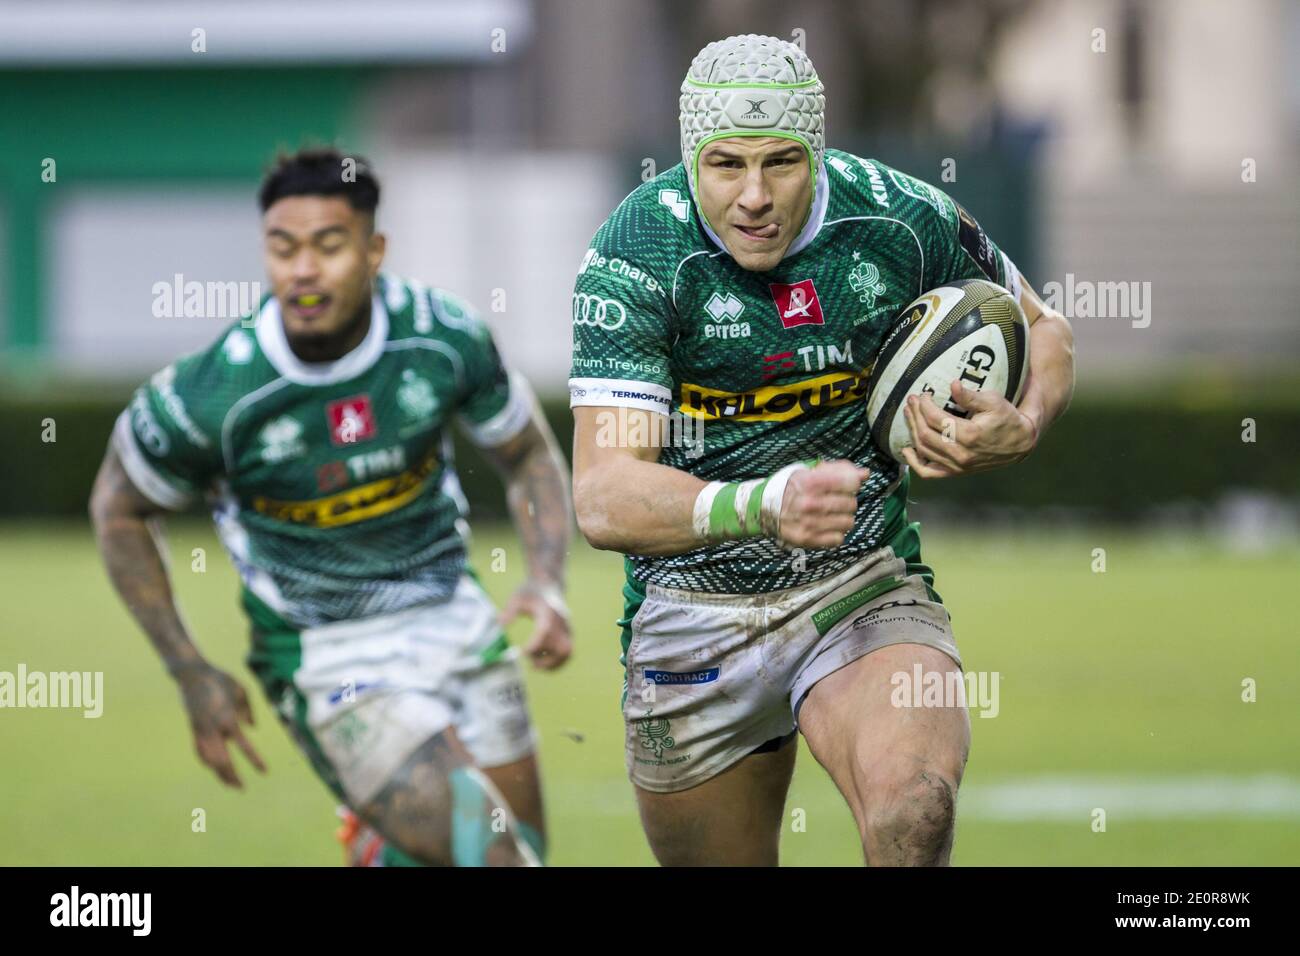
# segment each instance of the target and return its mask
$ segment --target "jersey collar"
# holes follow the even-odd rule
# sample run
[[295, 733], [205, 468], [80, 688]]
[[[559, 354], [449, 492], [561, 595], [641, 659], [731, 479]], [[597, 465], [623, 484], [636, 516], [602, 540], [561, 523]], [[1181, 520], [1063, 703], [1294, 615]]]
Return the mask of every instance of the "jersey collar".
[[359, 376], [371, 368], [383, 353], [389, 332], [388, 314], [377, 291], [372, 296], [372, 308], [370, 328], [362, 342], [351, 351], [334, 361], [315, 363], [304, 362], [295, 355], [290, 347], [282, 324], [279, 302], [274, 296], [269, 298], [260, 311], [256, 325], [256, 336], [261, 349], [274, 368], [284, 377], [295, 384], [311, 386], [343, 382]]
[[[783, 259], [788, 259], [804, 249], [815, 239], [824, 224], [829, 198], [829, 181], [823, 164], [818, 170], [811, 212], [800, 233], [784, 254]], [[692, 185], [692, 198], [695, 202], [697, 216], [702, 227], [715, 246], [730, 255], [729, 251], [699, 211], [699, 204]]]

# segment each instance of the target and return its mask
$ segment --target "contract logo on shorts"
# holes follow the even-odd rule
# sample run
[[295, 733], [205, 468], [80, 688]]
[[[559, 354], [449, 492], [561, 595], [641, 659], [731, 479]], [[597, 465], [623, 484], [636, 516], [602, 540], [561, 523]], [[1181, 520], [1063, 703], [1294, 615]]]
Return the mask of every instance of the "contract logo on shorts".
[[664, 749], [675, 748], [675, 739], [670, 735], [671, 725], [669, 719], [647, 717], [637, 721], [637, 733], [642, 747], [651, 751], [655, 758], [662, 758]]
[[707, 669], [689, 672], [676, 672], [647, 669], [644, 673], [644, 681], [655, 684], [699, 684], [717, 681], [721, 668], [714, 667]]
[[608, 331], [613, 331], [621, 327], [626, 320], [626, 311], [624, 305], [618, 300], [585, 293], [574, 293], [572, 301], [574, 325], [584, 325], [598, 327]]

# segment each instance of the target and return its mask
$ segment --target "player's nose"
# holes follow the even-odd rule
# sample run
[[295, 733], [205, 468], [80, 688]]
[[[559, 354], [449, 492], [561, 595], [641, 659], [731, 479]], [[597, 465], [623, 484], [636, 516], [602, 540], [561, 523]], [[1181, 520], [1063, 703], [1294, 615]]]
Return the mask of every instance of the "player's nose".
[[291, 264], [292, 274], [296, 282], [315, 278], [318, 273], [318, 264], [316, 256], [309, 250], [304, 249], [294, 256]]
[[772, 204], [772, 195], [762, 174], [761, 170], [751, 170], [746, 174], [742, 190], [738, 199], [738, 205], [746, 212], [752, 216], [760, 215], [768, 210]]

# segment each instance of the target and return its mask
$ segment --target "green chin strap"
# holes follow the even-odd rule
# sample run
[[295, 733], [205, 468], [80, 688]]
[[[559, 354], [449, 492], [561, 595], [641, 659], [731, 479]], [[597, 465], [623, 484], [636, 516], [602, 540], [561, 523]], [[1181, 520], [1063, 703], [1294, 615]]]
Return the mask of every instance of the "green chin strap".
[[713, 229], [703, 209], [698, 197], [699, 183], [699, 161], [703, 149], [713, 141], [738, 137], [777, 138], [790, 140], [802, 146], [807, 156], [811, 179], [811, 185], [809, 205], [800, 228], [806, 223], [816, 199], [817, 168], [811, 145], [803, 138], [791, 132], [771, 130], [729, 130], [715, 133], [704, 138], [696, 145], [692, 159], [691, 181], [694, 189], [693, 198], [700, 218]]

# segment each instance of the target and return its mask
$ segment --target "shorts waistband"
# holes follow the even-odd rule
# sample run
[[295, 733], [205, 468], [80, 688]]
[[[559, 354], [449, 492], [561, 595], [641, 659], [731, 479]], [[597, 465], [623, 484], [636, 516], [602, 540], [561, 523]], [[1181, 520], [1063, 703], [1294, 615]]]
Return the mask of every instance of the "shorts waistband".
[[879, 565], [881, 573], [877, 576], [884, 577], [896, 562], [900, 565], [905, 564], [893, 552], [892, 547], [886, 546], [872, 552], [848, 567], [825, 577], [802, 585], [768, 592], [740, 594], [694, 591], [662, 586], [650, 583], [645, 584], [646, 597], [662, 603], [682, 605], [728, 607], [739, 609], [768, 606], [779, 603], [795, 595], [804, 595], [816, 589], [827, 593]]

